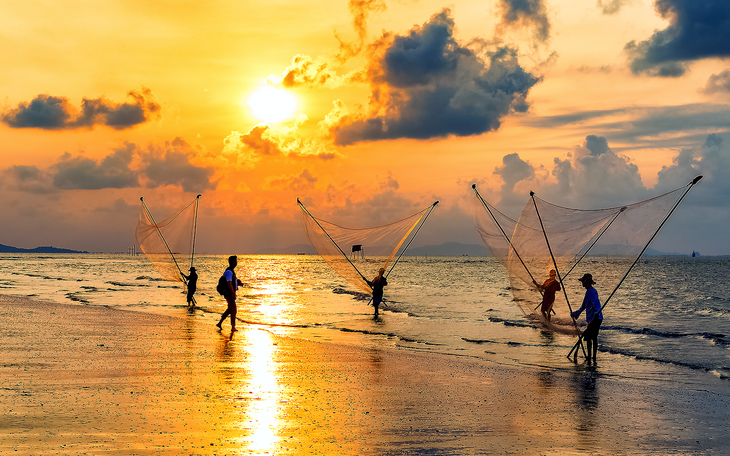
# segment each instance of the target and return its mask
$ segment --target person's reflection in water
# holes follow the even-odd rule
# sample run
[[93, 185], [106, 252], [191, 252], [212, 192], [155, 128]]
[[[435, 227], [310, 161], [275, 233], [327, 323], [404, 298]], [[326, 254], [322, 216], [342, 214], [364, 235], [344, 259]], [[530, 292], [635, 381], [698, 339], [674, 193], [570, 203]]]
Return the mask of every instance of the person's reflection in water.
[[596, 412], [600, 407], [599, 384], [599, 374], [592, 368], [587, 369], [576, 369], [572, 378], [575, 392], [576, 424], [579, 440], [581, 444], [581, 449], [590, 449], [594, 447], [597, 441], [601, 438], [600, 433], [600, 429], [595, 420], [596, 416], [600, 415]]
[[230, 333], [230, 335], [225, 335], [221, 333], [220, 336], [220, 344], [218, 349], [217, 358], [220, 364], [219, 371], [224, 382], [229, 383], [233, 382], [236, 378], [236, 370], [235, 366], [236, 356], [236, 344], [233, 340], [236, 333]]

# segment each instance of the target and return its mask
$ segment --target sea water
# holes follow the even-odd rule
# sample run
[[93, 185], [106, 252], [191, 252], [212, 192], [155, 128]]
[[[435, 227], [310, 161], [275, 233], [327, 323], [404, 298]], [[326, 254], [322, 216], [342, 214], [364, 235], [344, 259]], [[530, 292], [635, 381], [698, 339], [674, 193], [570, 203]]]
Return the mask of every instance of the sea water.
[[[577, 338], [552, 332], [522, 313], [512, 300], [506, 271], [495, 259], [466, 257], [443, 258], [403, 257], [388, 279], [385, 296], [387, 307], [376, 320], [367, 294], [361, 293], [337, 276], [317, 255], [240, 255], [237, 274], [243, 284], [238, 297], [238, 318], [246, 324], [291, 337], [368, 346], [388, 346], [400, 349], [482, 358], [499, 363], [526, 365], [550, 369], [572, 369], [576, 366], [566, 357]], [[599, 338], [598, 368], [604, 375], [661, 382], [682, 382], [699, 387], [706, 383], [730, 384], [730, 337], [730, 258], [651, 257], [640, 260], [605, 310]], [[164, 281], [143, 256], [80, 254], [61, 255], [0, 254], [0, 293], [53, 302], [107, 307], [208, 320], [212, 329], [227, 305], [214, 286], [227, 265], [227, 256], [201, 256], [194, 258], [199, 278], [196, 308], [187, 307], [181, 283]], [[599, 257], [588, 262], [585, 269], [597, 279], [611, 266]], [[578, 363], [584, 363], [580, 353]]]

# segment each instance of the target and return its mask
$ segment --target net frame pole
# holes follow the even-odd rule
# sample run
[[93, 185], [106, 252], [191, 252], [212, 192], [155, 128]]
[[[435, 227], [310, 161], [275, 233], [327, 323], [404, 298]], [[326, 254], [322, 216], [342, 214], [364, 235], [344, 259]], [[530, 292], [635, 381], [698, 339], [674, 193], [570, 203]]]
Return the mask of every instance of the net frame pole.
[[386, 279], [390, 273], [395, 267], [410, 245], [416, 237], [418, 233], [423, 226], [433, 210], [437, 205], [440, 201], [435, 201], [431, 206], [426, 214], [421, 221], [416, 231], [401, 252], [385, 275]]
[[197, 229], [198, 210], [199, 206], [199, 200], [202, 195], [198, 194], [196, 197], [196, 203], [194, 218], [192, 237], [191, 252], [191, 262], [190, 266], [193, 267], [194, 265], [195, 248]]
[[[544, 228], [544, 225], [537, 206], [535, 199], [535, 193], [531, 190], [530, 195], [532, 200], [546, 243], [559, 281], [565, 298], [571, 314], [571, 318], [576, 329], [580, 333], [575, 319], [572, 315], [572, 307], [569, 301], [568, 295], [563, 282], [563, 279], [558, 268], [549, 240], [548, 236]], [[581, 341], [580, 345], [583, 350], [585, 357], [585, 349]]]
[[311, 217], [327, 237], [337, 248], [340, 252], [365, 282], [369, 284], [369, 282], [351, 261], [348, 257], [340, 247], [331, 237], [328, 232], [323, 228], [319, 222], [308, 210], [301, 202], [299, 198], [297, 198], [297, 202], [301, 209], [310, 217]]
[[[472, 184], [472, 188], [484, 207], [486, 209], [493, 221], [505, 238], [512, 252], [513, 251], [528, 274], [535, 284], [535, 278], [527, 267], [519, 253], [512, 243], [510, 238], [507, 235], [502, 227], [499, 223], [486, 202], [481, 196], [476, 188], [476, 184]], [[538, 289], [538, 290], [543, 297], [542, 291]]]
[[[689, 192], [704, 176], [699, 175], [692, 180], [688, 185], [687, 183], [687, 188], [681, 196], [680, 196], [649, 239], [619, 282], [601, 307], [598, 313], [601, 313], [629, 274], [663, 226]], [[578, 340], [566, 357], [570, 360], [570, 356], [576, 349], [579, 343], [582, 345], [582, 333]]]

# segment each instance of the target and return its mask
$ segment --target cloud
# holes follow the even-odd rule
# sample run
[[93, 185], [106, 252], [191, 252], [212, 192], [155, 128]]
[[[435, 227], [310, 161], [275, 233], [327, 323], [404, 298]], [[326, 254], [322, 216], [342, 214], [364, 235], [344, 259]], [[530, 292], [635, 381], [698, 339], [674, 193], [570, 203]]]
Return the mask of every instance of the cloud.
[[331, 57], [320, 56], [315, 59], [308, 55], [298, 54], [292, 57], [291, 63], [283, 72], [281, 77], [273, 75], [268, 76], [269, 83], [287, 88], [300, 87], [311, 87], [328, 86], [332, 88], [340, 86], [344, 83], [363, 80], [362, 71], [356, 70], [348, 74], [340, 76], [333, 66], [333, 62], [341, 64], [361, 52], [367, 37], [367, 19], [371, 13], [384, 11], [387, 7], [382, 0], [349, 0], [348, 7], [353, 17], [353, 25], [358, 37], [358, 42], [349, 42], [343, 39], [336, 32], [335, 37], [340, 43], [338, 55]]
[[180, 185], [184, 192], [199, 193], [207, 189], [215, 189], [216, 184], [210, 181], [214, 173], [214, 167], [198, 167], [190, 162], [190, 158], [195, 155], [193, 148], [184, 140], [179, 137], [170, 142], [165, 142], [164, 149], [150, 148], [147, 152], [142, 154], [142, 168], [148, 180], [145, 187], [152, 188], [167, 185]]
[[106, 188], [126, 188], [139, 186], [138, 174], [129, 167], [132, 162], [135, 146], [130, 143], [117, 150], [99, 162], [81, 156], [73, 157], [67, 153], [62, 156], [61, 161], [55, 164], [56, 171], [53, 177], [54, 187], [61, 190], [96, 190]]
[[39, 194], [52, 193], [64, 190], [89, 190], [139, 188], [143, 182], [148, 189], [166, 185], [179, 185], [187, 192], [200, 192], [206, 189], [213, 189], [217, 186], [211, 179], [214, 173], [214, 168], [197, 166], [190, 161], [197, 155], [195, 151], [187, 142], [180, 138], [176, 138], [160, 147], [151, 145], [144, 149], [132, 143], [126, 143], [98, 161], [81, 155], [74, 156], [69, 153], [63, 154], [58, 161], [43, 169], [33, 166], [13, 166], [0, 171], [3, 187], [6, 189]]
[[707, 94], [724, 93], [730, 93], [730, 70], [725, 70], [720, 73], [711, 75], [707, 82], [703, 92]]
[[708, 133], [721, 133], [730, 131], [730, 106], [722, 104], [696, 103], [676, 106], [654, 106], [578, 112], [565, 115], [538, 117], [531, 117], [522, 121], [526, 125], [537, 128], [556, 128], [574, 124], [589, 124], [594, 129], [601, 130], [609, 142], [633, 143], [638, 147], [646, 147], [650, 148], [688, 146], [694, 145], [703, 140]]
[[360, 42], [364, 42], [367, 37], [367, 20], [370, 13], [375, 12], [380, 12], [385, 11], [387, 7], [383, 1], [379, 0], [349, 0], [348, 7], [353, 16], [353, 24], [356, 32], [357, 32]]
[[630, 67], [633, 73], [664, 77], [680, 77], [687, 71], [687, 63], [699, 59], [715, 57], [723, 58], [730, 56], [730, 3], [725, 0], [655, 0], [656, 8], [661, 17], [669, 21], [670, 25], [664, 30], [655, 31], [649, 39], [638, 43], [632, 40], [624, 47], [630, 58]]
[[535, 36], [539, 41], [544, 42], [549, 39], [550, 31], [550, 24], [547, 15], [546, 7], [543, 0], [500, 0], [499, 5], [502, 15], [501, 22], [498, 26], [498, 30], [508, 27], [533, 27], [535, 31]]
[[536, 175], [536, 168], [531, 164], [521, 159], [517, 153], [513, 153], [503, 156], [503, 166], [495, 168], [494, 174], [500, 176], [503, 182], [501, 189], [501, 202], [506, 205], [519, 204], [524, 201], [524, 196], [530, 189], [523, 189], [523, 191], [517, 191], [516, 184], [520, 182], [526, 183], [532, 180]]
[[320, 58], [316, 61], [307, 55], [297, 54], [292, 59], [291, 63], [283, 72], [281, 77], [270, 75], [268, 80], [275, 85], [279, 85], [287, 88], [300, 87], [298, 86], [314, 87], [328, 84], [335, 85], [341, 78], [337, 76], [336, 71], [330, 68], [329, 64]]
[[339, 107], [337, 116], [329, 116], [329, 127], [337, 145], [348, 145], [362, 141], [404, 138], [424, 139], [452, 135], [464, 136], [480, 134], [500, 128], [500, 119], [513, 111], [524, 112], [529, 108], [525, 98], [529, 91], [540, 79], [524, 70], [518, 63], [516, 51], [508, 47], [472, 50], [458, 43], [454, 38], [454, 22], [447, 8], [433, 17], [421, 27], [416, 26], [407, 34], [393, 36], [387, 33], [371, 47], [368, 75], [371, 85], [371, 101], [367, 113], [349, 113]]
[[[523, 191], [519, 198], [509, 199], [515, 188], [525, 189], [527, 182], [540, 198], [557, 205], [586, 209], [618, 206], [644, 200], [684, 186], [700, 175], [705, 176], [688, 194], [651, 246], [659, 251], [689, 253], [693, 249], [701, 251], [704, 255], [725, 254], [730, 250], [730, 238], [726, 235], [730, 217], [727, 200], [730, 189], [730, 181], [726, 178], [730, 163], [730, 147], [719, 134], [706, 135], [701, 145], [683, 149], [675, 156], [671, 165], [663, 167], [658, 173], [657, 185], [650, 189], [642, 183], [637, 166], [627, 157], [614, 152], [605, 137], [588, 135], [582, 145], [576, 147], [565, 157], [555, 157], [550, 172], [552, 180], [539, 179], [539, 170], [512, 153], [504, 157], [505, 165], [494, 172], [504, 179], [499, 209], [514, 218], [518, 217], [528, 199], [529, 191]], [[493, 193], [489, 200], [496, 201], [499, 196]], [[485, 189], [479, 189], [484, 196]]]
[[13, 188], [25, 192], [37, 194], [45, 194], [52, 193], [56, 191], [52, 183], [52, 177], [46, 170], [42, 170], [35, 166], [17, 165], [0, 171], [1, 182], [6, 189]]
[[318, 133], [302, 138], [298, 131], [299, 126], [307, 120], [305, 115], [301, 118], [292, 120], [289, 124], [283, 123], [274, 128], [266, 124], [258, 124], [246, 133], [234, 132], [224, 139], [224, 145], [221, 155], [227, 159], [229, 164], [244, 169], [252, 169], [261, 160], [265, 157], [285, 157], [305, 159], [314, 158], [322, 160], [331, 160], [337, 156], [336, 152], [329, 149]]
[[263, 186], [264, 189], [271, 190], [280, 190], [303, 191], [313, 189], [318, 179], [312, 175], [308, 169], [304, 169], [299, 175], [295, 175], [275, 177], [267, 179]]
[[156, 101], [150, 89], [143, 87], [141, 91], [131, 90], [127, 95], [133, 100], [130, 102], [116, 103], [102, 97], [95, 99], [83, 98], [80, 113], [71, 105], [65, 97], [57, 97], [41, 94], [28, 103], [20, 103], [17, 108], [5, 112], [0, 117], [3, 122], [12, 128], [35, 128], [51, 130], [67, 130], [83, 128], [92, 128], [96, 125], [104, 125], [119, 130], [133, 127], [160, 116], [161, 107]]
[[601, 10], [603, 14], [608, 15], [612, 15], [618, 13], [622, 7], [627, 5], [633, 2], [635, 0], [597, 0], [597, 5]]
[[683, 186], [699, 175], [705, 176], [702, 183], [694, 193], [701, 196], [702, 205], [727, 207], [727, 196], [730, 192], [730, 181], [725, 177], [730, 166], [730, 148], [718, 134], [707, 134], [702, 145], [683, 149], [673, 158], [672, 165], [663, 167], [658, 173], [657, 185], [650, 189], [643, 184], [638, 168], [628, 157], [614, 152], [604, 136], [588, 135], [582, 145], [574, 147], [567, 157], [554, 157], [550, 180], [542, 178], [540, 169], [523, 160], [515, 153], [503, 156], [503, 166], [496, 168], [494, 174], [500, 176], [503, 182], [501, 189], [502, 204], [517, 204], [510, 197], [516, 195], [523, 205], [529, 192], [514, 193], [516, 188], [524, 188], [528, 182], [541, 198], [566, 206], [588, 208], [611, 207], [642, 200]]
[[[523, 160], [515, 153], [503, 156], [503, 166], [495, 169], [494, 174], [500, 176], [503, 182], [501, 189], [501, 205], [512, 214], [521, 209], [531, 190], [536, 191], [541, 198], [559, 204], [574, 207], [608, 207], [642, 199], [648, 194], [642, 183], [638, 168], [629, 158], [615, 153], [609, 146], [605, 137], [588, 135], [582, 145], [576, 147], [564, 158], [554, 157], [552, 170], [547, 170], [544, 166], [536, 167]], [[553, 179], [547, 179], [550, 174]]]
[[727, 174], [730, 169], [730, 147], [720, 135], [711, 134], [706, 137], [704, 144], [697, 147], [684, 149], [674, 158], [671, 166], [665, 166], [659, 171], [657, 188], [661, 190], [669, 190], [689, 182], [698, 175], [704, 175], [703, 180], [693, 192], [696, 200], [694, 204], [706, 206], [720, 206], [724, 208], [728, 206], [727, 197], [730, 193], [730, 182], [727, 178]]
[[609, 146], [605, 137], [588, 135], [581, 146], [576, 146], [566, 159], [555, 158], [552, 173], [553, 177], [557, 180], [557, 184], [545, 190], [548, 195], [552, 194], [555, 198], [559, 197], [563, 201], [570, 201], [577, 207], [609, 207], [614, 204], [623, 204], [627, 201], [644, 198], [646, 193], [638, 168], [628, 157], [615, 153]]

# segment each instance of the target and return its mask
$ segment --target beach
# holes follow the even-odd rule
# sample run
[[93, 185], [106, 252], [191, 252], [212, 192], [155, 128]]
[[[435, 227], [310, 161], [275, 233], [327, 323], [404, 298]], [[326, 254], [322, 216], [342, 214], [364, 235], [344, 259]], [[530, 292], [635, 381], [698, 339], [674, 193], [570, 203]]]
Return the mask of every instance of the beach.
[[0, 296], [1, 356], [3, 409], [0, 430], [0, 454], [685, 454], [724, 454], [729, 445], [730, 388], [723, 386], [697, 389], [671, 383], [618, 378], [601, 374], [601, 368], [568, 363], [566, 369], [506, 365], [479, 359], [390, 348], [366, 348], [351, 344], [326, 343], [274, 335], [263, 326], [239, 324], [240, 330], [232, 335], [226, 323], [221, 332], [194, 312], [176, 317], [99, 307], [46, 303], [18, 297]]

